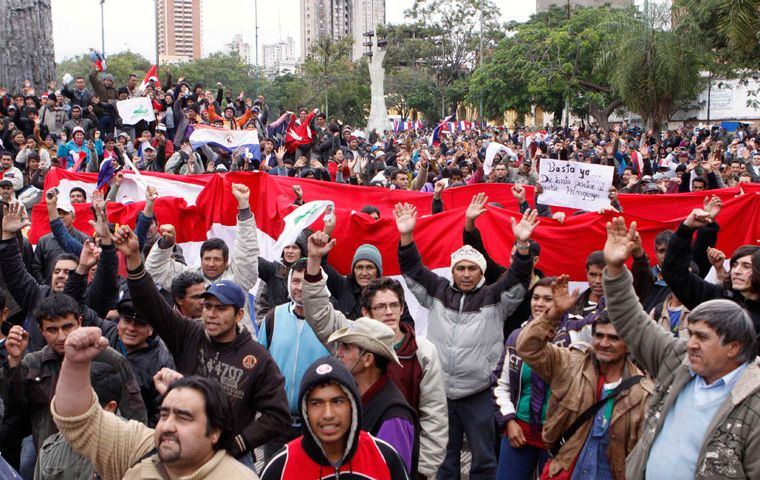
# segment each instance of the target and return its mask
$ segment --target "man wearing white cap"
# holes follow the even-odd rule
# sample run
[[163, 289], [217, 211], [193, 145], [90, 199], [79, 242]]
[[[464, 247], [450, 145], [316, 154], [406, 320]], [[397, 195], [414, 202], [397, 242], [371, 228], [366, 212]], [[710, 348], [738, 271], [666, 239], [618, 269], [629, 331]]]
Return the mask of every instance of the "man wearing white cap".
[[393, 214], [401, 237], [398, 251], [400, 268], [408, 287], [422, 306], [429, 309], [428, 322], [428, 338], [437, 348], [443, 368], [448, 407], [449, 435], [446, 456], [438, 472], [439, 479], [455, 479], [460, 477], [460, 454], [464, 434], [468, 437], [472, 458], [470, 480], [493, 479], [496, 472], [496, 457], [494, 448], [495, 428], [490, 390], [491, 374], [498, 362], [503, 346], [503, 322], [521, 303], [526, 293], [532, 270], [529, 239], [537, 223], [537, 212], [527, 210], [519, 223], [511, 219], [516, 249], [509, 271], [491, 285], [485, 285], [486, 262], [483, 255], [467, 244], [451, 254], [451, 281], [434, 273], [424, 266], [413, 237], [417, 214], [415, 206], [397, 203]]
[[350, 371], [358, 385], [362, 404], [362, 429], [393, 446], [399, 454], [412, 478], [416, 477], [417, 461], [419, 446], [419, 431], [417, 417], [394, 382], [390, 380], [387, 374], [387, 367], [390, 362], [401, 365], [393, 347], [394, 341], [394, 334], [390, 327], [366, 317], [361, 317], [348, 326], [336, 331], [329, 337], [328, 342], [338, 342], [336, 356]]

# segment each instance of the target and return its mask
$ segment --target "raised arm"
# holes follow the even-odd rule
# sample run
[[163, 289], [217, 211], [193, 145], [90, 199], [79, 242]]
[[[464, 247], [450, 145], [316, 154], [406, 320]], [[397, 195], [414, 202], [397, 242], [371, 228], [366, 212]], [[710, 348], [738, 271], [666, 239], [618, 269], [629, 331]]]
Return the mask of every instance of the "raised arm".
[[322, 259], [336, 245], [336, 240], [330, 238], [323, 232], [316, 232], [308, 238], [308, 255], [306, 272], [304, 277], [303, 294], [303, 305], [305, 317], [321, 342], [326, 345], [330, 335], [338, 329], [348, 326], [349, 322], [341, 312], [336, 310], [330, 302], [326, 284], [326, 278], [321, 267]]
[[255, 219], [251, 211], [249, 202], [250, 190], [245, 184], [232, 184], [232, 192], [238, 203], [237, 230], [230, 266], [235, 280], [246, 292], [254, 287], [258, 279], [258, 267], [259, 249]]
[[624, 264], [635, 248], [636, 223], [632, 222], [630, 230], [626, 229], [623, 217], [618, 217], [607, 223], [607, 239], [604, 249], [604, 256], [607, 265], [604, 272], [604, 290], [610, 318], [616, 330], [634, 356], [652, 376], [657, 377], [659, 369], [663, 364], [666, 357], [672, 354], [675, 348], [685, 348], [685, 342], [674, 338], [649, 317], [640, 304], [634, 290], [632, 276]]
[[160, 226], [159, 233], [162, 237], [154, 244], [146, 258], [144, 268], [154, 279], [155, 283], [166, 290], [170, 290], [173, 280], [182, 273], [193, 268], [172, 259], [176, 238], [176, 232], [174, 226], [170, 224], [165, 224]]
[[98, 316], [104, 318], [115, 303], [118, 295], [118, 260], [112, 239], [106, 214], [106, 203], [103, 199], [102, 193], [93, 194], [93, 204], [95, 211], [95, 221], [91, 220], [89, 222], [100, 242], [101, 253], [96, 272], [85, 297], [85, 304], [94, 310]]
[[149, 230], [154, 218], [154, 207], [155, 201], [159, 196], [156, 188], [152, 186], [148, 186], [146, 189], [146, 201], [142, 212], [139, 211], [135, 229], [135, 235], [137, 236], [141, 252], [142, 252], [148, 237]]
[[419, 252], [413, 240], [413, 232], [416, 224], [417, 210], [413, 205], [400, 203], [395, 205], [393, 213], [401, 239], [398, 248], [399, 263], [406, 282], [410, 289], [422, 306], [429, 308], [437, 291], [448, 286], [448, 280], [437, 275], [424, 266]]
[[709, 271], [711, 265], [707, 252], [709, 247], [715, 247], [720, 226], [715, 220], [717, 216], [722, 208], [722, 200], [715, 194], [710, 197], [705, 197], [703, 205], [703, 209], [709, 213], [710, 217], [713, 221], [707, 225], [696, 230], [696, 237], [693, 244], [693, 260], [699, 268], [699, 276], [704, 279]]
[[93, 359], [107, 348], [108, 341], [97, 327], [81, 327], [68, 335], [65, 345], [65, 353], [51, 406], [54, 421], [59, 430], [71, 445], [73, 449], [93, 462], [97, 471], [107, 478], [122, 478], [125, 472], [144, 455], [153, 448], [153, 431], [141, 423], [133, 421], [126, 422], [115, 415], [105, 411], [99, 406], [90, 381], [90, 369]]
[[518, 336], [516, 344], [517, 354], [541, 377], [551, 384], [555, 375], [564, 373], [561, 366], [566, 365], [571, 354], [569, 349], [551, 344], [549, 340], [557, 327], [564, 314], [571, 309], [578, 297], [578, 290], [568, 293], [568, 275], [562, 275], [552, 282], [552, 289], [554, 301], [553, 307], [530, 322], [525, 326]]
[[694, 273], [689, 271], [689, 266], [692, 260], [692, 238], [694, 229], [702, 227], [712, 222], [709, 212], [702, 209], [694, 209], [675, 232], [669, 243], [662, 269], [664, 279], [673, 292], [687, 308], [692, 309], [702, 302], [710, 299], [721, 298], [724, 290], [722, 286], [707, 282]]
[[191, 322], [181, 316], [161, 295], [152, 279], [146, 271], [141, 259], [138, 239], [128, 226], [124, 225], [118, 228], [113, 235], [113, 241], [117, 248], [125, 256], [128, 273], [128, 284], [131, 297], [141, 301], [134, 302], [134, 307], [140, 316], [149, 320], [156, 332], [166, 344], [168, 349], [175, 357], [184, 351], [186, 338], [194, 331], [202, 330], [202, 326], [196, 322]]

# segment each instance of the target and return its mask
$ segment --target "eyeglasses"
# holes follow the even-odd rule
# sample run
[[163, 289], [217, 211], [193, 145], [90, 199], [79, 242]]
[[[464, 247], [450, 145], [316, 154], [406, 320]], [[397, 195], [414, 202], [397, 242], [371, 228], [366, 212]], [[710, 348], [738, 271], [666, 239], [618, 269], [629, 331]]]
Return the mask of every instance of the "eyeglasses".
[[398, 311], [401, 307], [401, 302], [392, 302], [388, 303], [378, 304], [371, 307], [371, 310], [376, 313], [380, 313], [384, 311], [389, 308], [393, 311]]

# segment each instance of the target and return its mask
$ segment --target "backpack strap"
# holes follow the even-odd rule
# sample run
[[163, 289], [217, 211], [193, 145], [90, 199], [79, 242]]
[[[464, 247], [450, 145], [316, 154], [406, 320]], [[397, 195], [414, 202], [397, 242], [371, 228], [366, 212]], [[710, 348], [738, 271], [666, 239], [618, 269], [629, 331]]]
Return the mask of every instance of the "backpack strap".
[[550, 447], [549, 452], [552, 457], [555, 457], [562, 447], [577, 431], [583, 425], [594, 416], [599, 409], [608, 401], [639, 382], [645, 376], [641, 375], [635, 375], [624, 380], [613, 390], [605, 397], [593, 404], [577, 417], [575, 421], [568, 427], [554, 444]]

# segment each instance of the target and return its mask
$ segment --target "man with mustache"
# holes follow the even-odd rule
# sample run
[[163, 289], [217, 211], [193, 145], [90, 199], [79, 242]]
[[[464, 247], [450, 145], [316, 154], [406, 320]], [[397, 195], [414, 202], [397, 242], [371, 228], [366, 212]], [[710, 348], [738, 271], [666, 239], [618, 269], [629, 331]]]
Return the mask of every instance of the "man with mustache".
[[616, 218], [606, 225], [608, 237], [604, 250], [606, 265], [603, 282], [610, 316], [617, 330], [637, 361], [654, 376], [657, 388], [647, 409], [640, 440], [626, 461], [626, 477], [630, 480], [748, 478], [760, 478], [760, 417], [756, 414], [760, 408], [760, 370], [757, 363], [755, 329], [749, 313], [736, 302], [726, 299], [711, 300], [701, 303], [691, 311], [688, 324], [688, 340], [676, 338], [661, 329], [643, 310], [634, 292], [631, 275], [624, 264], [635, 248], [637, 235], [635, 222], [627, 229], [623, 218]]
[[255, 474], [228, 454], [226, 449], [233, 444], [233, 415], [224, 391], [216, 381], [195, 376], [180, 378], [166, 385], [159, 380], [156, 385], [166, 389], [162, 400], [160, 417], [155, 430], [136, 422], [124, 422], [115, 415], [102, 409], [92, 389], [89, 372], [91, 363], [107, 346], [107, 341], [96, 327], [82, 327], [68, 336], [64, 347], [66, 352], [51, 408], [54, 419], [61, 433], [76, 451], [93, 462], [96, 471], [104, 478], [140, 479], [145, 478], [252, 479], [258, 478]]
[[549, 447], [553, 457], [544, 468], [550, 479], [557, 476], [574, 480], [588, 478], [612, 480], [625, 480], [625, 459], [636, 444], [647, 400], [654, 389], [653, 385], [627, 357], [626, 345], [620, 338], [605, 311], [592, 322], [593, 349], [586, 349], [581, 343], [564, 349], [549, 342], [564, 313], [573, 308], [579, 292], [568, 293], [568, 277], [564, 274], [551, 284], [554, 305], [525, 326], [517, 339], [517, 354], [549, 385], [551, 392], [542, 434], [543, 439]]

